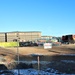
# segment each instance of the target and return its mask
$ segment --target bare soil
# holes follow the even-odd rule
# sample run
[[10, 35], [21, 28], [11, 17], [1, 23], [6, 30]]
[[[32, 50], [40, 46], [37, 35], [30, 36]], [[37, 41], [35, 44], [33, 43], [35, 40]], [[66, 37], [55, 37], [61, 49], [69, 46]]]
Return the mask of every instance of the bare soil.
[[[20, 61], [37, 61], [37, 56], [33, 57], [35, 56], [32, 56], [37, 54], [42, 56], [40, 56], [40, 61], [46, 61], [50, 62], [51, 61], [56, 61], [50, 65], [48, 65], [48, 67], [51, 66], [50, 67], [58, 70], [62, 72], [70, 73], [74, 72], [72, 73], [75, 73], [74, 70], [75, 72], [75, 63], [73, 64], [69, 63], [71, 64], [66, 63], [62, 63], [61, 60], [71, 60], [75, 61], [75, 56], [69, 56], [71, 54], [75, 54], [75, 44], [70, 44], [68, 45], [54, 46], [53, 45], [52, 49], [45, 49], [42, 47], [41, 46], [37, 47], [20, 47], [16, 48], [18, 47], [8, 48], [0, 48], [0, 56], [3, 56], [4, 58], [4, 60], [3, 61], [8, 63], [9, 64], [11, 62], [15, 62], [13, 61], [17, 60], [17, 48], [19, 53], [20, 59]], [[60, 68], [64, 67], [63, 68], [63, 69]], [[65, 56], [66, 54], [67, 56]]]
[[[41, 46], [37, 47], [18, 47], [18, 52], [21, 59], [23, 59], [25, 55], [26, 56], [31, 56], [33, 54], [37, 54], [45, 56], [53, 56], [65, 54], [75, 54], [75, 44], [70, 44], [68, 45], [54, 46], [50, 49], [45, 49], [42, 47]], [[17, 47], [12, 47], [14, 48], [10, 47], [12, 48], [0, 48], [0, 55], [2, 56], [8, 61], [16, 60], [17, 58]]]

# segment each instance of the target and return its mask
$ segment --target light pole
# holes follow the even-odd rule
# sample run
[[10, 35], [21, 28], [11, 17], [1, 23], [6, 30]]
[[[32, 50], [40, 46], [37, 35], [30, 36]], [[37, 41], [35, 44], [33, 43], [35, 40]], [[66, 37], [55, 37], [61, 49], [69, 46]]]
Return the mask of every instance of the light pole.
[[[19, 66], [19, 35], [18, 31], [17, 30], [17, 58], [18, 66]], [[18, 68], [18, 75], [20, 75], [19, 68], [19, 67]]]

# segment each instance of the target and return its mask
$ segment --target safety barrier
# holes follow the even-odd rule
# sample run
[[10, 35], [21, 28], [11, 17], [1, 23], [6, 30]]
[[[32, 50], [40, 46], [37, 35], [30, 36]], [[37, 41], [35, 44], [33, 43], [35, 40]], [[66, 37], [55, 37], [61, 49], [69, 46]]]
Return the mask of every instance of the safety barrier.
[[19, 43], [17, 42], [0, 42], [0, 47], [14, 47], [19, 46]]

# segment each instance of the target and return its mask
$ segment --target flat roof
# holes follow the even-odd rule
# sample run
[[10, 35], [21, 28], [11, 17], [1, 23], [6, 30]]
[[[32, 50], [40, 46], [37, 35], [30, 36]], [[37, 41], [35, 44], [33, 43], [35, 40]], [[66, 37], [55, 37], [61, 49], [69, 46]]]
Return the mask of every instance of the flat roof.
[[12, 31], [10, 32], [0, 32], [0, 34], [9, 33], [18, 33], [16, 32], [23, 33], [41, 33], [41, 31]]

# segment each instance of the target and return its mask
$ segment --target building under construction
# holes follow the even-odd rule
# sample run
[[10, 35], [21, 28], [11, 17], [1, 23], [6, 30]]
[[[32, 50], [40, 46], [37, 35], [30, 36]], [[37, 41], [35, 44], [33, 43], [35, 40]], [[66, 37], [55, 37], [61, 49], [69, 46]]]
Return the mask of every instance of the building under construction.
[[0, 42], [8, 42], [17, 41], [18, 38], [20, 42], [24, 41], [22, 42], [29, 41], [33, 41], [38, 39], [41, 38], [41, 32], [39, 31], [33, 31], [29, 32], [31, 31], [27, 32], [22, 32], [17, 31], [13, 32], [7, 32], [3, 33], [5, 32], [0, 33]]

